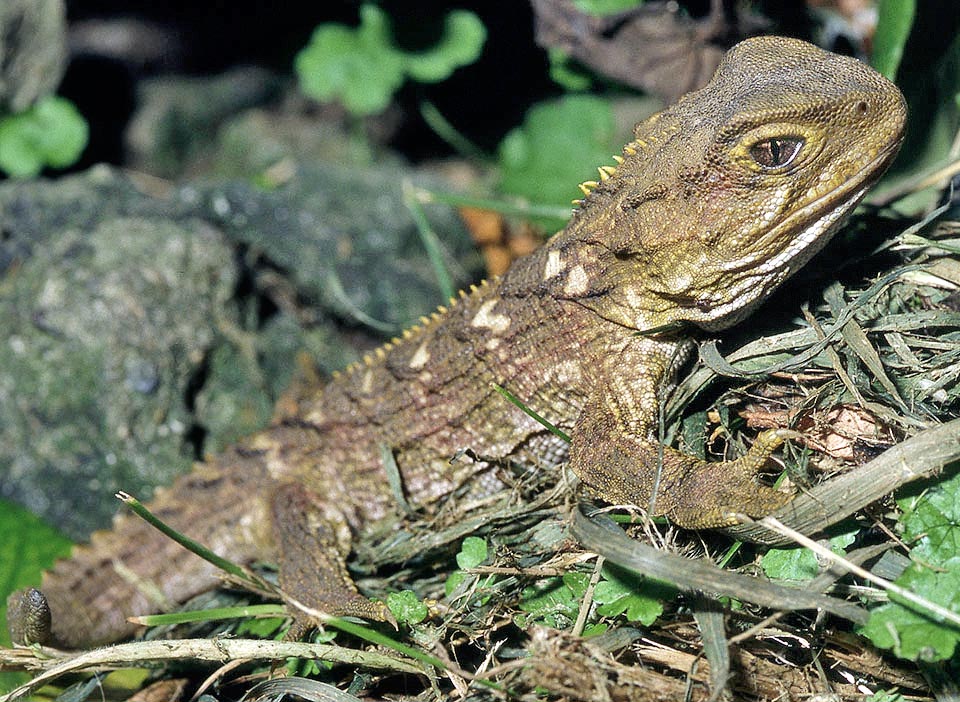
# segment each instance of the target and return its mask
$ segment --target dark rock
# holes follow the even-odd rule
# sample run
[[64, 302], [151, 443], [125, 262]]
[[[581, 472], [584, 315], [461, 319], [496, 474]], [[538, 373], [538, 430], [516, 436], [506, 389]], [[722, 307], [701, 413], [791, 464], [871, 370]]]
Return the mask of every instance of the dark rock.
[[[107, 523], [117, 507], [110, 495], [119, 488], [147, 498], [150, 488], [187, 469], [193, 459], [215, 451], [268, 422], [275, 400], [305, 359], [327, 371], [356, 358], [355, 343], [369, 349], [378, 337], [366, 321], [381, 320], [381, 332], [398, 329], [443, 301], [409, 213], [401, 202], [401, 182], [416, 175], [393, 166], [370, 170], [319, 166], [298, 168], [298, 177], [269, 193], [241, 184], [183, 186], [165, 201], [142, 194], [125, 178], [104, 166], [57, 181], [0, 183], [0, 421], [0, 495], [16, 500], [78, 538]], [[466, 281], [457, 260], [470, 259], [471, 244], [454, 214], [445, 208], [430, 207], [430, 216], [459, 284]]]
[[285, 83], [283, 79], [265, 69], [254, 67], [239, 67], [212, 77], [164, 76], [145, 80], [139, 85], [138, 107], [126, 132], [127, 153], [131, 166], [161, 177], [178, 177], [191, 162], [211, 155], [215, 150], [217, 132], [227, 120], [245, 109], [269, 103], [278, 97]]
[[191, 465], [191, 454], [186, 439], [194, 420], [188, 405], [187, 386], [217, 337], [211, 321], [225, 316], [236, 276], [229, 247], [221, 234], [200, 220], [178, 223], [133, 217], [109, 217], [88, 230], [66, 226], [39, 251], [8, 272], [0, 284], [0, 328], [6, 330], [0, 352], [0, 494], [15, 499], [75, 536], [105, 524], [117, 506], [109, 496], [120, 488], [142, 496], [155, 484], [168, 481]]

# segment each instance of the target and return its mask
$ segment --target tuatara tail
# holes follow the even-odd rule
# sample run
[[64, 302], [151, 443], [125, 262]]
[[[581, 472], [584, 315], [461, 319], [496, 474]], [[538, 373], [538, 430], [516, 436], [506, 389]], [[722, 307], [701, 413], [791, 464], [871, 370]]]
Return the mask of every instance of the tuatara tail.
[[[124, 514], [117, 517], [111, 530], [94, 533], [89, 544], [77, 547], [69, 558], [62, 560], [44, 575], [41, 591], [29, 590], [13, 594], [8, 604], [8, 620], [13, 640], [22, 643], [44, 643], [62, 648], [81, 648], [115, 641], [131, 634], [135, 628], [126, 617], [162, 611], [214, 587], [218, 581], [216, 568], [180, 546], [135, 515]], [[270, 480], [260, 454], [234, 449], [178, 480], [170, 487], [159, 491], [148, 508], [163, 521], [226, 558], [243, 563], [261, 559], [273, 561], [274, 551], [270, 536], [270, 519], [264, 483]]]

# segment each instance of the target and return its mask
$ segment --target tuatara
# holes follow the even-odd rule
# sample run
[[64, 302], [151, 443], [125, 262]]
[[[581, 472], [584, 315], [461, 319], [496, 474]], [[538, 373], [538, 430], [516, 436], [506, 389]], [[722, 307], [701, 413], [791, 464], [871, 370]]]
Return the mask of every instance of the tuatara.
[[[709, 464], [657, 443], [658, 404], [691, 346], [690, 325], [714, 331], [737, 323], [819, 250], [896, 155], [906, 122], [904, 100], [896, 87], [864, 64], [797, 40], [769, 37], [746, 40], [729, 51], [709, 85], [639, 124], [615, 166], [600, 167], [600, 181], [582, 184], [586, 194], [566, 228], [533, 254], [516, 262], [503, 277], [470, 289], [432, 316], [299, 400], [295, 410], [158, 493], [150, 508], [172, 525], [233, 560], [277, 562], [282, 588], [291, 599], [329, 613], [385, 619], [385, 608], [359, 595], [343, 564], [355, 534], [399, 507], [385, 474], [383, 448], [391, 449], [409, 506], [425, 511], [456, 489], [483, 494], [500, 488], [494, 460], [510, 458], [547, 466], [567, 460], [579, 479], [605, 501], [640, 505], [689, 529], [733, 524], [739, 514], [762, 516], [786, 504], [790, 496], [757, 483], [755, 472], [784, 439], [777, 430], [762, 433], [745, 457]], [[101, 532], [46, 574], [41, 588], [11, 598], [10, 619], [16, 640], [43, 639], [66, 648], [115, 640], [132, 631], [124, 617], [158, 609], [158, 602], [178, 602], [216, 585], [213, 568], [134, 517], [120, 516], [111, 531]], [[497, 382], [573, 437], [568, 447], [496, 392]], [[52, 634], [43, 624], [52, 612]], [[451, 461], [466, 446], [473, 450]]]

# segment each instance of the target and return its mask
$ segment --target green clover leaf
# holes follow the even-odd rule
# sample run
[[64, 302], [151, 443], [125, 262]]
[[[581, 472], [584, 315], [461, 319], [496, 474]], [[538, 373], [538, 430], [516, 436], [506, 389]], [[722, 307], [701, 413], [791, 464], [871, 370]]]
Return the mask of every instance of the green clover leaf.
[[19, 178], [34, 177], [45, 167], [64, 168], [74, 163], [86, 147], [89, 132], [87, 123], [70, 101], [55, 95], [43, 99], [24, 112], [0, 118], [0, 168], [11, 176]]
[[383, 110], [408, 76], [420, 82], [436, 82], [447, 78], [456, 68], [473, 62], [479, 55], [486, 38], [486, 29], [477, 16], [468, 11], [451, 11], [445, 19], [443, 35], [434, 47], [418, 52], [406, 52], [395, 45], [389, 16], [376, 5], [366, 4], [360, 8], [360, 25], [355, 29], [334, 22], [317, 26], [309, 44], [295, 57], [295, 68], [303, 91], [309, 96], [323, 102], [338, 100], [354, 115], [374, 114]]

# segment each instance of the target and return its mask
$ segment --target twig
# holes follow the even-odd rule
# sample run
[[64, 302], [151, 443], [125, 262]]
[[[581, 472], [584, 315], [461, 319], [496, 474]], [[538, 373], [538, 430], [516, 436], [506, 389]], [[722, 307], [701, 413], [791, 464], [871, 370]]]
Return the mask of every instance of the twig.
[[148, 641], [123, 644], [82, 652], [64, 659], [25, 684], [0, 697], [0, 702], [13, 702], [32, 693], [61, 676], [87, 669], [107, 669], [134, 664], [142, 668], [146, 663], [179, 660], [198, 660], [222, 663], [237, 659], [270, 660], [284, 660], [290, 657], [328, 661], [422, 675], [422, 668], [408, 661], [372, 651], [358, 651], [333, 645], [279, 641], [215, 638], [211, 639], [190, 639], [171, 641]]

